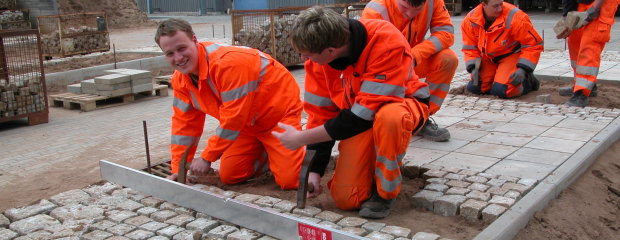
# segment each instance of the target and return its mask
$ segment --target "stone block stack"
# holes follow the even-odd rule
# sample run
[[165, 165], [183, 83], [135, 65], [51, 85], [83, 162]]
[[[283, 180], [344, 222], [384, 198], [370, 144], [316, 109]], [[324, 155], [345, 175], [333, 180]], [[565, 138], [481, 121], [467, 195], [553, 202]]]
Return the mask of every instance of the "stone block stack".
[[4, 117], [10, 117], [30, 113], [41, 111], [45, 109], [45, 103], [44, 92], [41, 86], [40, 76], [34, 75], [18, 75], [14, 77], [14, 81], [7, 81], [3, 79], [0, 79], [0, 119]]
[[67, 88], [69, 92], [78, 93], [90, 94], [109, 97], [115, 97], [144, 92], [151, 91], [153, 90], [153, 81], [150, 71], [130, 69], [116, 69], [112, 70], [106, 70], [109, 74], [82, 81], [78, 84], [69, 85]]

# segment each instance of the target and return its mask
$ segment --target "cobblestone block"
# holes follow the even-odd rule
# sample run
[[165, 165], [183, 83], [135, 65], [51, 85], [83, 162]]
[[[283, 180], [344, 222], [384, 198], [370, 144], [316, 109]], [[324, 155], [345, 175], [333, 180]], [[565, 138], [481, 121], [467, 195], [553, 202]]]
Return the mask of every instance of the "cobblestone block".
[[9, 229], [3, 228], [5, 229], [0, 229], [0, 239], [5, 240], [13, 239], [14, 238], [18, 236], [18, 233], [15, 232]]
[[0, 228], [4, 228], [6, 227], [10, 224], [10, 220], [2, 214], [0, 214]]
[[497, 177], [499, 178], [498, 179], [506, 180], [507, 182], [514, 183], [518, 182], [519, 178], [517, 177], [502, 175]]
[[475, 175], [473, 176], [469, 176], [464, 179], [464, 181], [470, 182], [473, 183], [485, 183], [489, 180], [486, 178], [481, 176], [477, 176]]
[[79, 204], [75, 204], [71, 205], [68, 205], [56, 208], [50, 212], [50, 216], [51, 216], [63, 222], [70, 220], [89, 219], [97, 220], [101, 220], [105, 218], [104, 214], [104, 210], [96, 206], [90, 205], [86, 206]]
[[464, 195], [470, 192], [471, 190], [471, 189], [456, 187], [452, 187], [446, 191], [446, 195]]
[[141, 201], [139, 202], [148, 207], [159, 208], [159, 207], [164, 201], [164, 200], [154, 197], [150, 196], [152, 197], [147, 197], [140, 200]]
[[459, 206], [466, 200], [466, 196], [454, 195], [445, 195], [440, 197], [439, 197], [435, 200], [433, 208], [433, 211], [437, 214], [444, 216], [455, 216], [458, 214]]
[[341, 229], [341, 230], [348, 233], [359, 236], [363, 236], [367, 234], [368, 232], [366, 230], [359, 227], [345, 227]]
[[460, 215], [470, 222], [476, 222], [480, 220], [482, 210], [489, 204], [486, 202], [473, 199], [469, 199], [460, 206]]
[[74, 189], [76, 190], [72, 190], [60, 193], [55, 195], [50, 198], [50, 201], [58, 205], [62, 206], [66, 205], [79, 204], [85, 204], [89, 203], [91, 198], [89, 194], [84, 191], [80, 189]]
[[125, 237], [126, 237], [133, 240], [145, 240], [155, 236], [155, 233], [148, 231], [146, 231], [141, 229], [137, 229], [125, 235]]
[[199, 218], [203, 218], [213, 220], [211, 219], [215, 219], [213, 217], [207, 214], [199, 212], [197, 212], [195, 217], [198, 219]]
[[181, 214], [183, 215], [178, 215], [167, 220], [163, 222], [165, 223], [175, 225], [181, 227], [185, 227], [186, 224], [191, 222], [195, 220], [195, 218], [189, 215]]
[[364, 237], [372, 240], [393, 240], [395, 237], [389, 234], [376, 231], [373, 231]]
[[442, 184], [436, 184], [432, 183], [434, 184], [429, 184], [424, 187], [425, 190], [434, 191], [444, 193], [450, 188], [446, 185]]
[[162, 236], [154, 236], [152, 237], [147, 239], [150, 240], [169, 240], [169, 238]]
[[89, 240], [103, 240], [105, 239], [114, 236], [111, 233], [99, 230], [96, 230], [89, 233], [82, 235], [82, 239]]
[[317, 224], [323, 226], [328, 227], [334, 229], [339, 229], [343, 228], [341, 227], [335, 223], [334, 222], [326, 221], [322, 221]]
[[311, 217], [303, 216], [301, 216], [297, 218], [307, 221], [308, 222], [319, 224], [318, 223], [323, 220]]
[[497, 177], [497, 175], [489, 173], [487, 173], [481, 172], [483, 173], [478, 173], [477, 176], [479, 176], [484, 177], [488, 179], [492, 179]]
[[535, 186], [538, 182], [538, 180], [534, 179], [523, 178], [521, 179], [517, 182], [517, 183], [530, 187], [531, 187]]
[[204, 218], [199, 218], [189, 223], [187, 223], [186, 228], [189, 230], [196, 230], [204, 232], [208, 232], [219, 225], [217, 221]]
[[236, 200], [245, 202], [252, 203], [262, 197], [263, 196], [252, 194], [245, 193], [233, 198]]
[[172, 237], [172, 240], [198, 240], [202, 239], [203, 233], [199, 231], [196, 231], [184, 230], [176, 234]]
[[421, 232], [417, 232], [412, 238], [412, 240], [437, 240], [441, 237], [438, 235], [433, 233]]
[[151, 214], [150, 217], [155, 220], [161, 222], [163, 222], [179, 214], [171, 210], [162, 210]]
[[130, 199], [134, 201], [140, 202], [142, 198], [143, 199], [147, 197], [147, 196], [141, 193], [130, 188], [124, 188], [116, 190], [115, 190], [110, 194], [113, 196], [117, 196]]
[[283, 200], [281, 199], [280, 199], [268, 196], [263, 196], [255, 201], [254, 204], [255, 204], [262, 207], [272, 207], [277, 203]]
[[239, 229], [233, 226], [227, 225], [221, 225], [209, 231], [207, 234], [208, 237], [225, 239], [230, 234], [239, 230]]
[[138, 213], [140, 215], [146, 216], [150, 216], [153, 213], [159, 211], [159, 209], [152, 207], [144, 207], [139, 209], [135, 212]]
[[471, 183], [463, 181], [457, 180], [451, 180], [446, 183], [447, 186], [454, 187], [464, 188], [468, 187]]
[[411, 231], [410, 229], [397, 226], [387, 226], [382, 229], [381, 228], [381, 232], [387, 233], [394, 236], [398, 237], [402, 237], [407, 238], [411, 235]]
[[112, 234], [121, 236], [132, 231], [136, 229], [138, 227], [131, 225], [122, 223], [108, 228], [107, 227], [106, 231], [112, 233]]
[[403, 176], [412, 179], [419, 177], [422, 171], [419, 166], [415, 165], [417, 164], [411, 160], [407, 160], [406, 157], [400, 169], [400, 170]]
[[186, 230], [175, 225], [170, 225], [157, 231], [155, 232], [159, 235], [165, 236], [166, 237], [171, 238], [178, 233], [184, 230]]
[[132, 211], [120, 210], [113, 210], [105, 212], [106, 217], [110, 220], [117, 223], [121, 223], [125, 220], [129, 218], [131, 218], [137, 216], [137, 213], [131, 212]]
[[96, 230], [106, 231], [104, 230], [106, 229], [113, 226], [117, 224], [117, 223], [107, 220], [102, 220], [97, 222], [96, 222], [89, 225], [89, 229], [87, 229], [91, 231]]
[[426, 179], [426, 182], [430, 184], [444, 184], [448, 182], [449, 180], [445, 178], [428, 178], [430, 179]]
[[379, 231], [387, 225], [385, 223], [375, 222], [368, 222], [364, 224], [361, 227], [369, 232]]
[[188, 208], [182, 207], [178, 207], [172, 210], [178, 214], [183, 215], [195, 216], [196, 212], [197, 211]]
[[343, 227], [358, 227], [368, 222], [368, 220], [362, 218], [354, 217], [346, 217], [337, 222], [337, 224]]
[[155, 232], [169, 226], [169, 224], [161, 223], [162, 222], [151, 221], [153, 222], [146, 223], [138, 227], [141, 229], [148, 231]]
[[516, 191], [509, 191], [503, 196], [506, 197], [511, 198], [517, 200], [519, 200], [521, 197], [521, 193]]
[[476, 171], [464, 169], [461, 170], [457, 173], [459, 174], [469, 176], [475, 176], [478, 172]]
[[473, 183], [466, 188], [477, 191], [484, 192], [490, 188], [491, 187], [485, 184], [479, 183]]
[[303, 209], [295, 208], [292, 213], [301, 215], [302, 216], [313, 217], [321, 212], [322, 210], [316, 207], [311, 206], [307, 206]]
[[255, 240], [262, 236], [262, 234], [258, 233], [258, 232], [243, 228], [241, 230], [234, 232], [227, 236], [227, 240]]
[[503, 179], [494, 178], [487, 181], [487, 184], [492, 186], [499, 187], [503, 185], [503, 184], [507, 182], [507, 181]]
[[515, 183], [506, 183], [501, 187], [516, 191], [520, 193], [525, 194], [529, 191], [531, 187], [526, 186], [526, 185]]
[[488, 189], [487, 192], [495, 196], [495, 195], [502, 196], [508, 192], [509, 190], [509, 189], [501, 187], [492, 187]]
[[283, 201], [276, 203], [273, 207], [277, 209], [281, 210], [284, 212], [290, 213], [296, 206], [296, 203], [287, 200], [283, 200]]
[[52, 233], [51, 238], [56, 239], [65, 238], [73, 236], [78, 236], [88, 231], [88, 226], [94, 223], [96, 221], [93, 219], [83, 219], [81, 220], [71, 220], [63, 222], [61, 225], [54, 225], [46, 227], [43, 230], [47, 231]]
[[92, 196], [97, 196], [105, 194], [110, 194], [115, 190], [123, 188], [119, 185], [114, 184], [109, 182], [104, 183], [106, 184], [100, 185], [93, 185], [88, 187], [84, 189], [83, 190]]
[[424, 171], [423, 175], [422, 175], [424, 179], [435, 178], [443, 178], [447, 173], [446, 171], [438, 170], [429, 170], [425, 172]]
[[461, 170], [462, 172], [462, 169], [457, 167], [449, 167], [445, 166], [441, 169], [444, 171], [449, 172], [447, 173], [452, 173], [456, 174], [460, 172]]
[[508, 208], [514, 204], [516, 200], [511, 198], [495, 195], [489, 201], [489, 203], [494, 204], [496, 204]]
[[163, 210], [169, 210], [173, 211], [177, 208], [179, 207], [179, 206], [175, 204], [170, 202], [165, 202], [165, 201], [160, 204], [159, 208]]
[[123, 221], [123, 223], [129, 224], [135, 226], [140, 226], [144, 224], [153, 221], [150, 218], [142, 215], [140, 215], [130, 218], [129, 218]]
[[334, 223], [338, 221], [344, 217], [343, 215], [334, 212], [328, 211], [323, 211], [321, 212], [315, 216], [317, 218], [323, 220], [329, 221]]
[[508, 209], [504, 207], [496, 204], [489, 204], [482, 212], [482, 220], [486, 223], [490, 223], [497, 219], [497, 218], [507, 210]]
[[443, 193], [434, 191], [422, 190], [414, 195], [412, 198], [412, 207], [417, 208], [422, 208], [431, 211], [433, 211], [435, 201], [438, 197], [443, 196]]
[[487, 192], [483, 192], [477, 191], [474, 190], [466, 195], [467, 198], [469, 199], [473, 199], [481, 201], [487, 201], [491, 198], [491, 194]]
[[97, 205], [106, 210], [120, 209], [125, 210], [131, 211], [135, 211], [140, 208], [144, 207], [145, 206], [137, 202], [120, 196], [102, 196], [101, 198], [95, 201], [95, 205]]
[[444, 178], [451, 180], [464, 180], [467, 176], [465, 175], [453, 173], [449, 173], [445, 175]]
[[12, 221], [16, 221], [40, 214], [46, 214], [56, 207], [55, 204], [47, 200], [43, 199], [37, 204], [16, 208], [12, 208], [5, 211], [4, 214], [7, 217]]
[[23, 236], [18, 237], [12, 240], [22, 240], [41, 239], [52, 239], [51, 237], [52, 233], [42, 230], [38, 230], [40, 231], [33, 232]]
[[21, 235], [25, 235], [29, 233], [33, 232], [55, 225], [61, 225], [61, 223], [57, 220], [48, 215], [40, 214], [17, 221], [9, 224], [9, 229], [13, 230]]
[[277, 239], [270, 236], [266, 236], [266, 235], [262, 237], [257, 240], [277, 240]]
[[[130, 240], [132, 239], [124, 236], [112, 236], [112, 237], [105, 239], [108, 240]], [[65, 240], [69, 240], [67, 239], [62, 239]]]

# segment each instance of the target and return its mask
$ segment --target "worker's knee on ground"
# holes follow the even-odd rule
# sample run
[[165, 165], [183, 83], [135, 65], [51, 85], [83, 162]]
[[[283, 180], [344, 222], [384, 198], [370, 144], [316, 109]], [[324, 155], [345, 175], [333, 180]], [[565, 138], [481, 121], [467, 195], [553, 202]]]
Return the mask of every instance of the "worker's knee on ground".
[[367, 200], [370, 196], [370, 192], [366, 193], [367, 192], [362, 192], [362, 188], [358, 186], [358, 187], [340, 187], [331, 186], [330, 191], [335, 204], [339, 209], [346, 210], [352, 210], [359, 209], [362, 203]]
[[229, 185], [237, 184], [245, 181], [250, 178], [249, 177], [235, 176], [231, 174], [225, 174], [221, 172], [219, 174], [220, 181], [224, 184]]
[[394, 129], [398, 129], [403, 128], [408, 129], [409, 132], [413, 130], [413, 121], [412, 117], [406, 110], [405, 106], [401, 103], [391, 103], [385, 105], [381, 107], [375, 116], [375, 125], [380, 124], [383, 128]]
[[470, 92], [477, 94], [482, 94], [480, 82], [478, 82], [478, 86], [474, 86], [473, 81], [474, 80], [470, 80], [467, 85], [467, 90]]
[[492, 93], [491, 94], [503, 99], [507, 99], [508, 97], [507, 95], [508, 85], [495, 82], [492, 85], [490, 93]]

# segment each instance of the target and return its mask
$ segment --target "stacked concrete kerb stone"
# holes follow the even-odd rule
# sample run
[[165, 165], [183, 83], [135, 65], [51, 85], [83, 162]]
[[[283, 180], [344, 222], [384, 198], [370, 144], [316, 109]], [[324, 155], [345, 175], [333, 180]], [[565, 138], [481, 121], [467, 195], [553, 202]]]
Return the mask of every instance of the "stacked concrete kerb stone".
[[114, 69], [112, 70], [105, 70], [106, 75], [96, 77], [93, 79], [84, 80], [76, 84], [68, 85], [67, 90], [70, 92], [80, 94], [80, 93], [97, 95], [101, 96], [114, 97], [151, 91], [153, 90], [153, 83], [152, 76], [150, 71], [131, 69]]
[[[412, 206], [428, 210], [443, 216], [461, 216], [471, 222], [479, 222], [490, 223], [496, 219], [526, 194], [537, 184], [538, 180], [497, 175], [466, 170], [436, 167], [432, 165], [426, 165], [422, 167], [411, 166], [406, 168], [421, 168], [419, 169], [403, 169], [409, 178], [423, 177], [427, 183], [423, 190], [415, 194], [412, 198]], [[411, 173], [421, 173], [421, 176], [411, 175]]]

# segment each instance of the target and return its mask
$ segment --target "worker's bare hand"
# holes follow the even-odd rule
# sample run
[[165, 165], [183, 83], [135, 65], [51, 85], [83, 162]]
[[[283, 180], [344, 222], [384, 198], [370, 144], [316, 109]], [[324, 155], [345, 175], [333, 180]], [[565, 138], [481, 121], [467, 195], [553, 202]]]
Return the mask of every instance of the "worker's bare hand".
[[177, 180], [178, 174], [176, 173], [174, 173], [172, 174], [167, 177], [166, 178], [170, 180], [175, 181]]
[[309, 198], [313, 198], [319, 196], [322, 192], [322, 188], [320, 183], [321, 179], [321, 178], [320, 174], [314, 172], [310, 172], [308, 176], [308, 184], [313, 186], [314, 191], [310, 192], [308, 192], [307, 197]]
[[211, 168], [211, 162], [204, 160], [200, 157], [195, 157], [192, 162], [191, 162], [190, 169], [189, 169], [193, 175], [199, 176], [203, 176], [208, 174], [210, 172]]
[[301, 135], [299, 130], [298, 130], [294, 127], [290, 125], [282, 123], [278, 123], [278, 126], [283, 129], [284, 129], [284, 132], [282, 132], [272, 131], [272, 134], [281, 141], [282, 145], [291, 150], [295, 150], [305, 145], [301, 140]]

